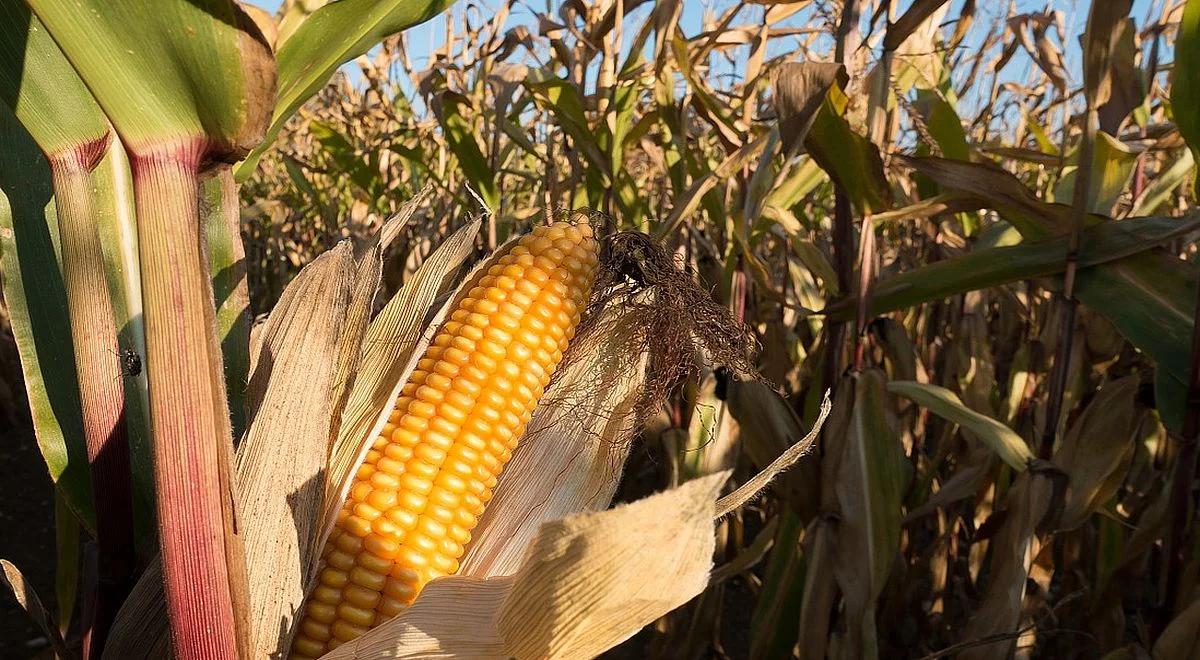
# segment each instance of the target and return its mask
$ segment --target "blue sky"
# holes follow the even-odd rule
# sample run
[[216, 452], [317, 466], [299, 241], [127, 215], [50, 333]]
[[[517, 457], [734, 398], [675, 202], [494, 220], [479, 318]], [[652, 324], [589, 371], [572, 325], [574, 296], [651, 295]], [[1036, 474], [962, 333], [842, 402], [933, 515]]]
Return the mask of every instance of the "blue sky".
[[[1066, 17], [1066, 64], [1072, 83], [1077, 84], [1081, 79], [1079, 37], [1084, 30], [1091, 0], [1015, 0], [1018, 12], [1042, 11], [1049, 7], [1063, 12]], [[412, 61], [418, 69], [424, 67], [429, 48], [439, 46], [444, 39], [445, 20], [440, 17], [409, 30], [408, 39]], [[685, 35], [694, 35], [701, 31], [705, 13], [719, 14], [735, 4], [735, 0], [684, 0], [682, 23]], [[980, 0], [974, 25], [965, 45], [977, 47], [984, 37], [987, 27], [1006, 12], [1009, 0]], [[556, 12], [563, 0], [520, 0], [514, 5], [508, 26], [523, 24], [534, 26], [536, 21], [531, 7]], [[1008, 65], [1001, 75], [1004, 80], [1025, 81], [1034, 62], [1020, 52]], [[1139, 26], [1144, 25], [1149, 11], [1156, 19], [1165, 0], [1135, 0], [1132, 15]], [[711, 75], [734, 78], [741, 72], [744, 60], [737, 60], [735, 52], [735, 61], [731, 63], [714, 57]], [[755, 24], [766, 10], [763, 5], [747, 4], [733, 24]], [[812, 19], [811, 7], [779, 25], [799, 26]], [[785, 54], [791, 48], [787, 38], [773, 41], [771, 55]], [[631, 21], [638, 25], [651, 8], [650, 2], [632, 12]], [[955, 20], [965, 0], [952, 0], [946, 20]], [[282, 0], [253, 0], [253, 4], [275, 12]], [[450, 10], [460, 17], [466, 2], [455, 2]], [[486, 7], [498, 4], [504, 0], [476, 0], [476, 4]], [[913, 0], [900, 0], [900, 10], [906, 9]], [[1170, 60], [1170, 51], [1164, 51], [1163, 60]], [[353, 67], [348, 67], [353, 81]]]

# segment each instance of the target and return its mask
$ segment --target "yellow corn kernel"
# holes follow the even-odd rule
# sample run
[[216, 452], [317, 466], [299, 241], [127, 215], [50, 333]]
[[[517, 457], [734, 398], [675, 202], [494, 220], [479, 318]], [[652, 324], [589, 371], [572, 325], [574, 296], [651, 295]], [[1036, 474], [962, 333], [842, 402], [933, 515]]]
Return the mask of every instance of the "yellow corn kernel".
[[598, 247], [589, 225], [561, 222], [535, 229], [494, 262], [449, 315], [401, 391], [383, 431], [372, 442], [322, 557], [320, 586], [303, 611], [293, 648], [293, 657], [318, 657], [394, 616], [412, 603], [428, 580], [457, 571], [461, 555], [502, 471], [559, 361], [587, 303], [598, 260]]

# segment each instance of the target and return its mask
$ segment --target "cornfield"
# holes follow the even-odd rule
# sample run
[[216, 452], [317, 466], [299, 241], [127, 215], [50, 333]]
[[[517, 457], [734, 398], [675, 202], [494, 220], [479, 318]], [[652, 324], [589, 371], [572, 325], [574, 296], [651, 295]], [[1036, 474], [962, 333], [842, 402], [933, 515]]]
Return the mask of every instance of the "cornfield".
[[1, 599], [0, 658], [224, 658], [1081, 658], [1179, 660], [1200, 657], [1200, 305], [1196, 157], [1200, 150], [1200, 0], [710, 0], [274, 0], [0, 0], [0, 367], [0, 438], [0, 562], [14, 599]]

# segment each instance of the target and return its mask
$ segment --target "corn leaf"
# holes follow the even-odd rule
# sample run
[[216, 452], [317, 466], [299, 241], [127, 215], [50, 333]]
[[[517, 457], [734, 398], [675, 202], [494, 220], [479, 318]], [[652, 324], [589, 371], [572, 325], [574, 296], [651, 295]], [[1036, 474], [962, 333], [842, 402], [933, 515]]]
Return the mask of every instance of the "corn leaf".
[[832, 86], [836, 84], [844, 87], [848, 79], [844, 65], [832, 63], [808, 62], [793, 62], [784, 64], [776, 71], [773, 83], [773, 100], [784, 152], [789, 155], [803, 147], [805, 139]]
[[[1064, 255], [1069, 242], [1066, 236], [1008, 246], [980, 249], [965, 255], [933, 263], [881, 281], [871, 292], [870, 314], [878, 315], [972, 291], [1060, 273], [1065, 269]], [[1093, 267], [1125, 258], [1187, 236], [1200, 229], [1200, 218], [1186, 219], [1163, 217], [1148, 217], [1095, 225], [1084, 230], [1079, 262], [1082, 272], [1090, 273]], [[855, 312], [855, 298], [836, 303], [824, 311], [830, 318], [844, 320], [852, 318]]]
[[265, 136], [255, 151], [238, 166], [237, 175], [240, 180], [248, 177], [254, 170], [263, 153], [273, 146], [274, 139], [285, 123], [302, 105], [326, 84], [340, 66], [364, 53], [388, 36], [422, 23], [438, 15], [452, 3], [448, 0], [340, 0], [321, 7], [306, 17], [289, 37], [280, 44], [276, 57], [278, 64], [278, 94]]
[[804, 587], [806, 562], [800, 547], [804, 529], [801, 519], [794, 511], [787, 509], [781, 513], [772, 549], [763, 576], [763, 588], [756, 600], [750, 623], [750, 656], [758, 658], [787, 656], [795, 645], [798, 637], [800, 620], [794, 613], [800, 610]]
[[1130, 216], [1142, 216], [1155, 213], [1169, 200], [1171, 196], [1188, 178], [1194, 172], [1196, 161], [1190, 149], [1180, 149], [1177, 156], [1169, 158], [1171, 164], [1164, 170], [1158, 173], [1135, 201], [1129, 213]]
[[[1115, 138], [1100, 131], [1094, 144], [1093, 159], [1088, 196], [1088, 210], [1094, 213], [1109, 214], [1129, 183], [1139, 154]], [[1078, 171], [1078, 154], [1075, 154], [1075, 159], [1064, 171], [1063, 176], [1054, 190], [1054, 199], [1066, 202], [1072, 199], [1075, 178]]]
[[[1179, 28], [1179, 34], [1175, 45], [1176, 55], [1170, 97], [1173, 114], [1181, 132], [1196, 159], [1200, 159], [1200, 0], [1188, 0], [1184, 8]], [[1194, 184], [1200, 192], [1200, 178]]]
[[887, 385], [888, 391], [906, 397], [935, 414], [961, 426], [974, 435], [1016, 471], [1023, 471], [1033, 455], [1020, 435], [998, 421], [969, 408], [951, 391], [935, 385], [912, 382], [892, 382]]
[[982, 601], [963, 630], [962, 641], [973, 643], [956, 656], [965, 660], [1001, 660], [1009, 656], [1017, 638], [1015, 634], [1022, 615], [1022, 607], [1031, 566], [1041, 547], [1042, 541], [1036, 529], [1052, 505], [1054, 490], [1052, 479], [1036, 471], [1024, 471], [1018, 477], [1004, 498], [1005, 519], [1000, 529], [991, 540], [991, 558], [988, 571], [988, 583]]
[[0, 107], [0, 142], [7, 162], [0, 172], [0, 266], [3, 270], [3, 292], [18, 353], [36, 438], [50, 475], [70, 506], [84, 525], [94, 530], [94, 514], [87, 456], [83, 435], [74, 353], [58, 251], [58, 229], [53, 203], [49, 168], [39, 148], [5, 105]]
[[458, 160], [459, 164], [470, 183], [480, 194], [490, 210], [498, 209], [500, 203], [499, 194], [494, 175], [476, 137], [476, 131], [464, 110], [470, 103], [466, 96], [450, 91], [445, 91], [437, 96], [434, 106], [448, 144]]
[[[752, 462], [761, 469], [769, 465], [806, 435], [801, 422], [796, 413], [782, 396], [762, 381], [755, 380], [743, 381], [731, 379], [726, 384], [726, 396], [731, 414], [738, 424], [738, 441]], [[795, 512], [799, 514], [801, 523], [806, 523], [817, 514], [817, 459], [815, 455], [802, 459], [796, 468], [781, 475], [779, 480], [773, 487], [786, 496]]]
[[1066, 472], [1068, 480], [1066, 497], [1057, 527], [1064, 529], [1072, 529], [1082, 524], [1112, 496], [1124, 477], [1123, 465], [1126, 469], [1134, 451], [1140, 416], [1135, 408], [1135, 398], [1141, 381], [1136, 374], [1106, 384], [1074, 423], [1054, 455], [1053, 462]]
[[63, 152], [105, 138], [111, 131], [107, 120], [89, 91], [38, 18], [19, 0], [1, 0], [0, 5], [0, 98], [30, 132], [45, 153]]
[[846, 658], [878, 658], [875, 607], [900, 547], [901, 505], [907, 465], [899, 438], [886, 422], [884, 408], [884, 375], [876, 369], [854, 375], [853, 401], [839, 400], [839, 406], [853, 405], [847, 427], [832, 428], [827, 438], [825, 457], [830, 470], [824, 477], [832, 478], [838, 518], [832, 534], [836, 551], [832, 561], [832, 569], [845, 601], [847, 625]]
[[202, 200], [200, 212], [206, 246], [216, 310], [216, 330], [224, 363], [225, 385], [234, 436], [239, 438], [246, 427], [245, 395], [249, 374], [250, 353], [249, 338], [249, 298], [245, 249], [242, 241], [240, 204], [236, 185], [229, 166], [221, 165], [201, 182]]
[[139, 0], [114, 4], [103, 0], [32, 0], [29, 4], [66, 55], [119, 132], [132, 154], [139, 154], [159, 142], [192, 138], [208, 140], [219, 154], [242, 155], [261, 140], [275, 74], [266, 44], [253, 44], [253, 36], [244, 31], [249, 21], [235, 3], [225, 0]]
[[1183, 660], [1196, 657], [1200, 652], [1200, 637], [1195, 633], [1200, 627], [1200, 598], [1193, 598], [1190, 604], [1179, 613], [1169, 624], [1155, 643], [1152, 650], [1154, 660]]
[[45, 607], [32, 586], [19, 569], [9, 561], [0, 559], [0, 580], [11, 592], [21, 607], [37, 625], [49, 640], [57, 656], [65, 659], [74, 658], [75, 654], [69, 651], [56, 623], [53, 617]]
[[56, 490], [54, 497], [55, 549], [56, 560], [54, 569], [55, 587], [55, 598], [60, 634], [67, 634], [75, 604], [80, 592], [79, 587], [81, 560], [81, 527], [77, 518], [65, 501], [60, 490]]
[[[1157, 362], [1156, 396], [1164, 424], [1171, 429], [1180, 429], [1185, 403], [1195, 303], [1196, 275], [1192, 265], [1162, 251], [1145, 251], [1080, 272], [1076, 282], [1076, 295], [1085, 305], [1107, 317], [1131, 343]], [[992, 166], [930, 158], [904, 160], [943, 186], [969, 193], [998, 212], [1029, 240], [1065, 234], [1070, 228], [1069, 207], [1040, 201], [1012, 175]], [[1109, 222], [1104, 216], [1090, 215], [1087, 221], [1088, 226]]]
[[845, 189], [851, 201], [861, 214], [871, 214], [887, 210], [890, 206], [890, 187], [884, 175], [882, 159], [876, 146], [867, 139], [853, 130], [843, 115], [849, 100], [837, 85], [830, 87], [824, 102], [816, 114], [805, 143], [808, 152], [812, 157], [831, 178]]

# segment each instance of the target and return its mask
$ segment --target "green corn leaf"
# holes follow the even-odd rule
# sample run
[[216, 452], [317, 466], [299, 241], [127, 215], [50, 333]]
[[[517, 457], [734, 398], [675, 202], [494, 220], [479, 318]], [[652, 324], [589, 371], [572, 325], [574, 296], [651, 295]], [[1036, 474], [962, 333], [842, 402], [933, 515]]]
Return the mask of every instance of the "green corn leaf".
[[799, 618], [794, 614], [800, 610], [805, 581], [805, 560], [800, 550], [804, 527], [798, 514], [788, 508], [780, 514], [781, 521], [776, 532], [774, 547], [769, 557], [763, 579], [763, 590], [756, 599], [750, 625], [750, 649], [751, 657], [761, 658], [786, 657], [790, 655], [799, 635]]
[[[1175, 47], [1175, 60], [1171, 91], [1171, 107], [1177, 124], [1195, 157], [1200, 158], [1200, 0], [1188, 0], [1184, 10]], [[1195, 183], [1198, 194], [1200, 192], [1200, 179]]]
[[[1182, 423], [1189, 369], [1196, 294], [1196, 272], [1193, 265], [1163, 251], [1144, 251], [1079, 272], [1075, 288], [1076, 297], [1090, 308], [1106, 316], [1132, 344], [1157, 362], [1156, 395], [1163, 422], [1169, 429], [1179, 429]], [[905, 159], [912, 165], [945, 187], [969, 193], [984, 206], [994, 209], [1029, 241], [1066, 233], [1070, 226], [1070, 207], [1040, 201], [1012, 175], [992, 166], [935, 159]], [[1089, 226], [1111, 223], [1111, 219], [1093, 214], [1086, 220]], [[1085, 239], [1081, 248], [1085, 253], [1090, 247]]]
[[[839, 519], [834, 536], [837, 551], [832, 570], [844, 596], [846, 609], [848, 657], [878, 658], [878, 636], [875, 619], [876, 602], [884, 587], [900, 547], [903, 489], [908, 480], [908, 467], [900, 440], [887, 422], [884, 406], [885, 375], [877, 369], [853, 375], [853, 407], [842, 433], [826, 437], [826, 458], [832, 461], [831, 470], [822, 477], [833, 479], [832, 489]], [[838, 402], [844, 406], [851, 402], [842, 399]], [[849, 388], [838, 388], [840, 394]]]
[[376, 195], [381, 182], [378, 171], [371, 168], [368, 161], [355, 148], [346, 137], [329, 123], [313, 120], [309, 125], [309, 130], [325, 149], [339, 171], [347, 175], [350, 179], [365, 195], [372, 197]]
[[84, 444], [76, 373], [64, 285], [59, 264], [57, 222], [54, 212], [49, 168], [39, 148], [5, 105], [0, 104], [0, 147], [5, 155], [5, 165], [0, 170], [0, 247], [4, 298], [8, 307], [13, 336], [18, 349], [35, 435], [49, 472], [69, 506], [86, 526], [94, 529], [94, 515], [86, 448]]
[[289, 118], [326, 84], [340, 66], [363, 54], [385, 38], [436, 17], [451, 4], [451, 0], [341, 0], [321, 7], [307, 16], [281, 45], [276, 57], [278, 64], [278, 95], [264, 140], [247, 159], [238, 166], [236, 174], [239, 180], [249, 177], [264, 152], [272, 146], [275, 137]]
[[[1088, 210], [1094, 213], [1109, 214], [1129, 183], [1139, 154], [1105, 132], [1098, 132], [1094, 147], [1090, 184]], [[1076, 153], [1074, 162], [1066, 168], [1063, 176], [1054, 190], [1054, 199], [1066, 202], [1072, 199], [1075, 177], [1078, 170]]]
[[110, 132], [108, 121], [89, 91], [38, 18], [19, 0], [0, 0], [0, 100], [9, 107], [46, 153], [62, 152], [104, 139]]
[[[121, 347], [145, 356], [145, 348], [135, 222], [129, 189], [131, 180], [128, 162], [119, 142], [110, 141], [111, 127], [104, 113], [39, 19], [17, 0], [0, 0], [0, 95], [48, 157], [73, 160], [75, 156], [109, 144], [87, 176], [90, 217], [86, 221], [95, 223], [102, 239], [101, 248], [117, 339]], [[137, 538], [147, 540], [141, 549], [149, 552], [154, 545], [153, 480], [151, 471], [145, 376], [140, 374], [124, 378], [126, 424], [129, 434], [134, 494], [134, 515]], [[58, 304], [34, 291], [30, 305]], [[12, 195], [25, 194], [19, 190], [13, 190]]]
[[1016, 471], [1025, 471], [1028, 461], [1034, 457], [1025, 442], [1018, 434], [997, 420], [968, 408], [956, 394], [947, 389], [934, 385], [915, 382], [892, 382], [887, 385], [888, 391], [909, 399], [933, 413], [961, 426], [973, 434]]
[[[870, 302], [870, 314], [878, 315], [967, 292], [1060, 273], [1065, 269], [1064, 255], [1068, 244], [1066, 236], [1000, 247], [980, 249], [962, 256], [929, 264], [879, 282], [873, 290]], [[1135, 255], [1200, 230], [1200, 218], [1187, 219], [1155, 217], [1100, 224], [1086, 229], [1079, 259], [1081, 279], [1089, 282], [1094, 276], [1092, 267]], [[855, 298], [837, 302], [825, 311], [832, 319], [845, 320], [852, 318], [855, 312]]]
[[816, 114], [804, 145], [812, 157], [830, 177], [845, 189], [851, 201], [861, 214], [877, 213], [890, 208], [890, 188], [884, 175], [882, 159], [876, 146], [853, 130], [843, 116], [848, 100], [840, 88], [835, 85], [830, 88], [824, 103]]
[[476, 137], [476, 132], [464, 111], [471, 103], [465, 96], [454, 92], [447, 91], [441, 93], [436, 104], [438, 118], [450, 147], [458, 160], [459, 164], [467, 178], [493, 212], [499, 208], [500, 198], [494, 175]]
[[1171, 165], [1157, 174], [1134, 203], [1128, 215], [1139, 216], [1153, 214], [1170, 199], [1172, 195], [1194, 172], [1196, 163], [1191, 150], [1187, 149], [1179, 149], [1176, 157], [1170, 159]]
[[225, 157], [241, 156], [260, 141], [270, 103], [269, 94], [274, 73], [268, 45], [252, 40], [257, 31], [236, 4], [228, 0], [136, 0], [114, 3], [103, 0], [31, 0], [28, 4], [40, 18], [122, 136], [127, 148], [136, 155], [156, 145], [187, 140], [201, 140], [205, 149]]

